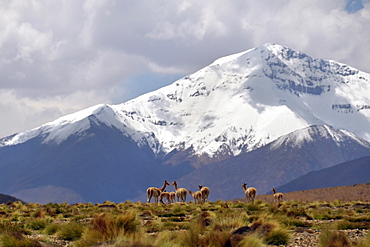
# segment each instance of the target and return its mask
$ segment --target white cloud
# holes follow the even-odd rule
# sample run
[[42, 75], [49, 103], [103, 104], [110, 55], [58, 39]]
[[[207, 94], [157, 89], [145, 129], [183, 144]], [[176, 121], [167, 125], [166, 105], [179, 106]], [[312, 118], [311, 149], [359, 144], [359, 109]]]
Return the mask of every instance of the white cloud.
[[[0, 122], [0, 137], [41, 124], [67, 113], [99, 103], [109, 103], [132, 98], [127, 87], [133, 84], [132, 78], [140, 78], [140, 74], [146, 75], [156, 73], [163, 75], [188, 74], [212, 62], [217, 58], [244, 50], [270, 42], [282, 44], [306, 53], [312, 56], [336, 60], [370, 73], [370, 31], [370, 1], [364, 2], [364, 8], [357, 12], [350, 14], [344, 11], [345, 1], [329, 0], [284, 0], [280, 1], [272, 0], [257, 1], [251, 0], [233, 0], [226, 3], [220, 0], [210, 1], [180, 0], [167, 1], [163, 0], [133, 1], [101, 0], [29, 1], [15, 0], [0, 2], [0, 95], [0, 109], [7, 122]], [[148, 88], [156, 87], [152, 85], [142, 86]]]
[[24, 97], [18, 97], [12, 90], [0, 90], [0, 96], [1, 128], [7, 130], [2, 132], [8, 135], [37, 127], [47, 122], [52, 121], [64, 115], [69, 114], [96, 104], [96, 102], [108, 102], [110, 99], [106, 97], [106, 94], [95, 91], [88, 91], [72, 93], [66, 96], [49, 97], [39, 98], [39, 99]]

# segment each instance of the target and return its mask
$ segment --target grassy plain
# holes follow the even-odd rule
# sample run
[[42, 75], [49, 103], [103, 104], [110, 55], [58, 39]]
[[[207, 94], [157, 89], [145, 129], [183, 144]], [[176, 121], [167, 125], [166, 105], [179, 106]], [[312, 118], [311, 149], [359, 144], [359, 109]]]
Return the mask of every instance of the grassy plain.
[[[184, 203], [164, 204], [132, 202], [114, 203], [108, 201], [102, 204], [83, 203], [70, 205], [66, 203], [57, 204], [53, 203], [42, 205], [34, 203], [24, 204], [20, 202], [10, 202], [6, 204], [0, 204], [0, 246], [10, 246], [15, 247], [26, 246], [117, 246], [243, 246], [294, 246], [294, 237], [297, 233], [318, 234], [316, 246], [346, 246], [359, 247], [370, 246], [370, 203], [362, 200], [350, 201], [335, 200], [329, 201], [318, 200], [309, 202], [297, 200], [286, 200], [279, 204], [270, 202], [271, 195], [267, 195], [266, 200], [258, 199], [253, 203], [246, 203], [244, 199], [229, 201], [206, 202], [205, 204]], [[356, 229], [358, 238], [351, 238], [344, 232]]]

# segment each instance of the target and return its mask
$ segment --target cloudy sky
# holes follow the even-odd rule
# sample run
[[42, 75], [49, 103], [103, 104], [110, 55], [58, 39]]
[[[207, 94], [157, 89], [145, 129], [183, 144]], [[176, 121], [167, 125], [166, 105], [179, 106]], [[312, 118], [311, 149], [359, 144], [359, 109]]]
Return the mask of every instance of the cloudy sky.
[[370, 73], [370, 0], [298, 0], [231, 0], [226, 2], [219, 0], [206, 1], [192, 0], [47, 0], [1, 0], [0, 8], [0, 138], [33, 128], [62, 116], [100, 103], [117, 104], [166, 85], [211, 63], [217, 58], [249, 49], [267, 43], [277, 43], [306, 53], [314, 57], [336, 60], [364, 71]]

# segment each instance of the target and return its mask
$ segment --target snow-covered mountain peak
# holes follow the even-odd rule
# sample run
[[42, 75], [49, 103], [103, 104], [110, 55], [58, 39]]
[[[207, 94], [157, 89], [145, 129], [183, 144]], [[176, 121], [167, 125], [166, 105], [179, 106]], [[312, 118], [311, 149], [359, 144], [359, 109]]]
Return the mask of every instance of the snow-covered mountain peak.
[[[130, 112], [130, 118], [144, 122], [145, 118], [153, 124], [141, 125], [140, 132], [154, 133], [156, 138], [161, 139], [155, 141], [156, 150], [168, 152], [177, 148], [193, 148], [196, 154], [206, 153], [211, 155], [220, 151], [236, 154], [256, 148], [292, 131], [312, 125], [322, 125], [327, 124], [342, 128], [348, 127], [350, 117], [361, 119], [356, 123], [363, 126], [359, 129], [366, 130], [365, 125], [369, 123], [369, 118], [361, 116], [365, 111], [357, 113], [350, 109], [352, 116], [346, 115], [350, 94], [346, 93], [344, 97], [337, 93], [348, 89], [344, 80], [350, 80], [355, 86], [358, 81], [349, 75], [360, 73], [350, 69], [346, 72], [349, 67], [325, 60], [312, 58], [307, 55], [279, 45], [267, 44], [263, 46], [218, 59], [206, 67], [166, 87], [139, 97], [122, 105], [126, 112]], [[365, 106], [370, 102], [366, 95], [359, 92], [354, 101], [362, 101]], [[369, 84], [363, 83], [359, 85], [363, 90], [370, 92]], [[357, 130], [357, 133], [366, 138], [368, 134]], [[364, 78], [370, 78], [365, 73]], [[127, 124], [133, 126], [135, 122]]]
[[13, 135], [13, 136], [6, 138], [0, 143], [0, 146], [16, 145], [27, 141], [38, 136], [43, 136], [44, 140], [43, 143], [59, 143], [67, 139], [70, 135], [77, 134], [82, 132], [90, 127], [90, 123], [89, 116], [97, 116], [100, 121], [106, 123], [111, 124], [117, 121], [113, 121], [114, 115], [109, 105], [103, 104], [99, 104], [71, 114], [62, 117], [34, 129], [29, 130], [25, 132]]
[[191, 149], [195, 155], [205, 154], [212, 156], [219, 154], [235, 155], [255, 149], [292, 132], [314, 125], [326, 125], [338, 129], [345, 129], [369, 141], [370, 138], [370, 75], [334, 61], [313, 58], [303, 53], [275, 44], [265, 44], [259, 47], [218, 59], [206, 67], [167, 86], [118, 105], [99, 105], [61, 118], [37, 128], [2, 140], [1, 145], [16, 145], [37, 136], [43, 137], [44, 143], [59, 143], [72, 134], [81, 134], [90, 127], [92, 122], [113, 127], [128, 136], [140, 146], [149, 145], [155, 154], [168, 153], [174, 150], [182, 150]]
[[358, 137], [352, 133], [346, 130], [340, 129], [336, 129], [331, 126], [323, 125], [319, 126], [311, 126], [301, 129], [292, 132], [287, 135], [280, 137], [275, 141], [274, 140], [273, 144], [270, 149], [275, 149], [279, 148], [283, 146], [297, 147], [301, 147], [305, 143], [312, 142], [320, 138], [333, 141], [338, 146], [346, 145], [346, 143], [353, 142], [357, 143], [362, 146], [370, 148], [370, 143]]

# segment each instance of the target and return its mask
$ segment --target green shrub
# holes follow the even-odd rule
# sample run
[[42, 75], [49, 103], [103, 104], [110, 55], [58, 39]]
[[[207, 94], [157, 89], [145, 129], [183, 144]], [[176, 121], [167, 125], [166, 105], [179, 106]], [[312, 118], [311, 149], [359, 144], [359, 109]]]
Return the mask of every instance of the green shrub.
[[28, 238], [22, 237], [24, 236], [20, 233], [6, 233], [0, 235], [0, 246], [5, 247], [41, 247], [42, 245], [38, 242], [34, 240]]
[[348, 220], [341, 220], [336, 223], [336, 229], [338, 230], [355, 229], [369, 229], [370, 227], [370, 223], [368, 222], [352, 222]]
[[370, 222], [370, 214], [367, 214], [367, 215], [355, 217], [352, 217], [348, 218], [348, 221], [353, 222]]
[[301, 227], [306, 227], [311, 226], [313, 225], [309, 223], [302, 220], [288, 217], [284, 218], [282, 218], [279, 220], [281, 223], [283, 225], [290, 228]]
[[7, 221], [2, 221], [4, 222], [0, 222], [0, 235], [1, 233], [18, 232], [22, 230], [19, 224], [15, 224], [11, 222]]
[[56, 234], [58, 238], [65, 240], [73, 241], [78, 239], [81, 237], [85, 227], [75, 222], [71, 222], [61, 226], [59, 230], [58, 230]]
[[168, 213], [163, 213], [158, 215], [158, 217], [185, 217], [186, 215], [186, 213], [184, 212], [166, 212]]
[[358, 243], [356, 247], [369, 247], [370, 245], [370, 233], [368, 233], [364, 239], [363, 239]]
[[290, 238], [290, 236], [287, 230], [280, 228], [276, 228], [267, 234], [267, 235], [264, 239], [267, 244], [270, 245], [285, 245], [289, 242]]
[[232, 206], [235, 208], [246, 208], [246, 204], [244, 202], [240, 202], [240, 201], [236, 203]]
[[344, 233], [339, 231], [333, 230], [328, 227], [325, 227], [319, 236], [319, 246], [324, 247], [332, 246], [333, 247], [347, 247], [351, 246], [350, 240], [348, 238]]
[[131, 211], [124, 214], [118, 215], [108, 214], [104, 214], [94, 217], [91, 223], [91, 226], [87, 228], [85, 232], [82, 237], [82, 241], [92, 244], [103, 241], [113, 240], [122, 235], [127, 235], [131, 234], [136, 233], [139, 229], [140, 222], [136, 219], [136, 215]]
[[41, 246], [40, 244], [33, 240], [24, 237], [24, 235], [26, 231], [20, 226], [22, 225], [16, 224], [8, 221], [4, 221], [0, 223], [0, 246], [5, 247], [16, 247]]
[[27, 229], [36, 230], [40, 230], [44, 229], [47, 225], [48, 224], [47, 220], [38, 218], [34, 219], [32, 219], [28, 221], [25, 225], [25, 226]]
[[202, 226], [194, 222], [189, 225], [189, 229], [179, 235], [178, 236], [178, 241], [180, 244], [180, 246], [199, 246], [200, 238], [200, 232], [202, 232]]
[[334, 210], [330, 209], [319, 209], [313, 212], [313, 217], [314, 219], [323, 220], [342, 219], [343, 217], [343, 215], [337, 214]]
[[250, 226], [251, 229], [257, 233], [262, 236], [265, 236], [274, 230], [276, 227], [277, 226], [275, 222], [270, 222], [263, 219], [259, 219], [259, 220], [253, 222]]
[[308, 215], [305, 208], [303, 207], [297, 206], [290, 210], [288, 210], [286, 215], [289, 217], [307, 217]]
[[255, 235], [251, 235], [246, 237], [236, 246], [241, 247], [263, 247], [266, 245], [262, 242], [264, 241], [259, 237]]
[[197, 245], [194, 246], [202, 246], [206, 247], [210, 246], [219, 247], [227, 246], [226, 244], [229, 240], [229, 233], [227, 232], [207, 231], [200, 237], [198, 241], [199, 241]]
[[260, 210], [260, 204], [254, 203], [248, 203], [246, 207], [247, 210], [250, 211], [256, 211]]
[[52, 235], [56, 233], [61, 227], [60, 225], [56, 224], [48, 224], [43, 231], [44, 233], [44, 234], [48, 235]]
[[212, 222], [213, 230], [218, 231], [223, 231], [230, 232], [246, 224], [246, 220], [245, 213], [237, 212], [232, 210], [228, 210], [228, 211], [225, 210], [221, 213], [217, 213], [215, 217], [212, 220]]
[[122, 230], [124, 234], [131, 234], [136, 232], [137, 231], [138, 231], [140, 224], [141, 223], [137, 220], [136, 215], [134, 212], [128, 212], [115, 217], [114, 218], [113, 223], [117, 229]]

